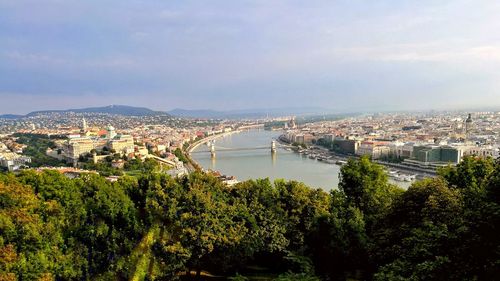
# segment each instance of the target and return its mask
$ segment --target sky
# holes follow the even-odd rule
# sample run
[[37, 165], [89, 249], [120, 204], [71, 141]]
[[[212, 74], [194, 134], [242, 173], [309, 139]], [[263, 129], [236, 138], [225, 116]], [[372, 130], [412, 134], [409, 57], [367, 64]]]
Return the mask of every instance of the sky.
[[500, 1], [496, 0], [340, 0], [283, 1], [279, 0], [201, 0], [197, 1], [133, 0], [0, 0], [0, 113], [26, 113], [34, 110], [75, 108], [119, 104], [148, 107], [157, 110], [169, 110], [175, 108], [225, 110], [234, 109], [300, 107], [319, 107], [342, 111], [446, 109], [475, 108], [500, 105]]

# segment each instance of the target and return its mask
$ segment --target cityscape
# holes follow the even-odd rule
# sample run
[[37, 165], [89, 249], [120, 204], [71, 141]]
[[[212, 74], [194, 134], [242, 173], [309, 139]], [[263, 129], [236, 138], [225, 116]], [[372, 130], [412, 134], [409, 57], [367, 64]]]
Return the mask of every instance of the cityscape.
[[[217, 138], [243, 130], [271, 130], [280, 132], [279, 137], [269, 141], [269, 151], [273, 140], [289, 146], [286, 150], [291, 150], [327, 164], [342, 164], [344, 158], [366, 156], [388, 167], [388, 172], [399, 169], [409, 175], [434, 176], [437, 168], [457, 164], [466, 156], [499, 158], [500, 148], [500, 112], [449, 112], [361, 114], [330, 121], [310, 121], [298, 124], [295, 116], [287, 116], [249, 120], [182, 118], [167, 115], [147, 116], [129, 116], [99, 113], [62, 113], [52, 112], [18, 119], [0, 119], [1, 143], [0, 161], [5, 170], [14, 171], [32, 166], [31, 157], [22, 150], [30, 145], [16, 142], [18, 134], [41, 136], [54, 142], [51, 148], [46, 146], [45, 155], [58, 161], [61, 166], [80, 168], [87, 162], [106, 162], [106, 157], [113, 153], [118, 154], [118, 158], [108, 163], [109, 168], [123, 168], [126, 159], [144, 159], [152, 157], [159, 163], [169, 165], [171, 175], [181, 175], [186, 173], [187, 169], [175, 153], [180, 151], [188, 156], [191, 151], [188, 146], [194, 142], [207, 144], [216, 143]], [[48, 162], [37, 166], [51, 167]], [[212, 171], [221, 175], [225, 171]], [[198, 164], [186, 162], [190, 166]]]
[[500, 2], [496, 0], [345, 1], [341, 0], [295, 1], [236, 1], [222, 0], [200, 1], [123, 0], [119, 1], [1, 0], [0, 5], [0, 241], [0, 281], [463, 281], [500, 281], [500, 57]]

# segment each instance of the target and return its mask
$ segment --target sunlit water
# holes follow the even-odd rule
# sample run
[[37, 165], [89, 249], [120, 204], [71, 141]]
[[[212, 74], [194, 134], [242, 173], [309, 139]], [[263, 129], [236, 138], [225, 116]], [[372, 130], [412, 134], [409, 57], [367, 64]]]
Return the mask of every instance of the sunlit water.
[[[219, 138], [215, 141], [216, 151], [216, 157], [212, 158], [210, 154], [209, 149], [206, 145], [201, 145], [194, 150], [191, 157], [196, 161], [204, 168], [218, 171], [223, 174], [235, 176], [239, 181], [261, 178], [295, 180], [303, 182], [311, 187], [321, 188], [327, 191], [338, 187], [340, 166], [326, 163], [312, 159], [294, 152], [279, 148], [274, 156], [271, 152], [271, 141], [279, 136], [282, 133], [278, 131], [250, 130]], [[263, 147], [267, 145], [267, 149], [260, 149], [229, 151], [223, 151], [223, 149], [248, 148]]]

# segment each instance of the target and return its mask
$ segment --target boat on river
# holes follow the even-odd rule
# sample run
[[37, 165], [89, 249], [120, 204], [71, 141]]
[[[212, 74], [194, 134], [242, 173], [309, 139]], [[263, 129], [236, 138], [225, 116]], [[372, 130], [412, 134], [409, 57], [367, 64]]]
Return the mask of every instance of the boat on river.
[[416, 179], [416, 175], [399, 174], [397, 174], [397, 175], [393, 177], [396, 181], [400, 181], [409, 182], [414, 181]]

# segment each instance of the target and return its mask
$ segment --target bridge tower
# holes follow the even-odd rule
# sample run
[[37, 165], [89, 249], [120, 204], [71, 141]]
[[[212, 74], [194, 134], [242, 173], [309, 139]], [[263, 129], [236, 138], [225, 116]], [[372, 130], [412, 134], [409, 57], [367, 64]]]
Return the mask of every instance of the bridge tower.
[[213, 157], [214, 159], [216, 155], [215, 150], [215, 143], [212, 141], [209, 146], [210, 146], [210, 151], [212, 159]]
[[271, 153], [274, 154], [275, 154], [277, 150], [276, 149], [276, 142], [274, 139], [271, 143]]

